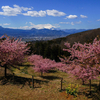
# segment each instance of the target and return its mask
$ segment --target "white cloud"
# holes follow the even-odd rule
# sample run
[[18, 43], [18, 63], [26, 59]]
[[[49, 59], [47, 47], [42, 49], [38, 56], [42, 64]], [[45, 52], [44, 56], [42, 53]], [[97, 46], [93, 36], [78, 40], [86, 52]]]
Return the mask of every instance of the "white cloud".
[[31, 22], [29, 22], [31, 26], [30, 28], [42, 29], [45, 28], [49, 29], [53, 27], [53, 28], [57, 28], [56, 27], [50, 24], [40, 24], [36, 25]]
[[60, 22], [60, 24], [70, 24], [70, 22]]
[[67, 15], [65, 19], [69, 18], [67, 19], [73, 19], [77, 18], [77, 15], [69, 15], [68, 17]]
[[38, 24], [36, 25], [31, 22], [29, 22], [30, 24], [30, 26], [26, 26], [14, 27], [9, 27], [7, 28], [20, 29], [30, 29], [34, 28], [39, 29], [47, 28], [48, 29], [60, 27], [61, 26], [56, 25], [46, 24]]
[[10, 25], [10, 23], [5, 23], [2, 25]]
[[67, 15], [63, 12], [60, 12], [56, 10], [52, 9], [54, 10], [45, 10], [47, 11], [47, 15], [52, 16], [62, 16]]
[[86, 18], [88, 17], [84, 15], [80, 15], [81, 18]]
[[26, 7], [20, 7], [20, 6], [15, 4], [15, 5], [12, 6], [14, 7], [11, 7], [7, 5], [8, 6], [3, 6], [1, 7], [2, 11], [1, 13], [0, 11], [0, 15], [9, 16], [18, 16], [16, 15], [21, 14], [25, 16], [38, 17], [43, 17], [47, 15], [52, 16], [62, 16], [67, 15], [63, 12], [61, 12], [57, 10], [52, 9], [54, 10], [48, 10], [42, 11], [44, 10], [37, 11], [33, 11], [33, 9], [32, 11], [33, 7], [30, 8]]
[[19, 29], [16, 27], [7, 27], [13, 29]]
[[22, 11], [32, 10], [32, 8], [22, 7], [17, 6], [19, 5], [13, 5], [13, 8], [9, 6], [3, 6], [1, 7], [3, 11], [4, 12], [0, 12], [0, 15], [11, 16], [17, 16], [17, 14], [21, 14]]
[[27, 11], [27, 13], [23, 13], [23, 15], [27, 16], [36, 17], [42, 17], [46, 16], [46, 14], [50, 16], [62, 16], [67, 15], [63, 12], [60, 12], [56, 10], [52, 9], [54, 10], [50, 10], [42, 11], [43, 10], [37, 11]]
[[42, 17], [46, 16], [46, 11], [44, 11], [40, 10], [39, 12], [35, 11], [27, 11], [27, 13], [23, 13], [23, 15], [27, 16], [36, 17]]
[[53, 26], [50, 24], [37, 24], [39, 25], [34, 25], [33, 24], [34, 28], [40, 29], [45, 28], [49, 29], [53, 27], [55, 28], [55, 26]]
[[31, 21], [30, 23], [29, 21], [30, 25], [34, 25]]
[[21, 10], [20, 10], [16, 8], [12, 8], [8, 6], [2, 6], [3, 12], [0, 12], [0, 15], [11, 16], [16, 16], [16, 15], [21, 13]]
[[32, 10], [33, 8], [32, 6], [31, 8], [25, 7], [19, 7], [19, 6], [15, 4], [14, 6], [13, 4], [14, 7], [24, 11]]
[[21, 26], [17, 29], [30, 29], [29, 26]]
[[34, 9], [32, 8], [34, 7], [29, 8], [25, 7], [21, 7], [22, 9], [22, 10], [26, 11]]
[[100, 19], [96, 20], [99, 21], [100, 21]]

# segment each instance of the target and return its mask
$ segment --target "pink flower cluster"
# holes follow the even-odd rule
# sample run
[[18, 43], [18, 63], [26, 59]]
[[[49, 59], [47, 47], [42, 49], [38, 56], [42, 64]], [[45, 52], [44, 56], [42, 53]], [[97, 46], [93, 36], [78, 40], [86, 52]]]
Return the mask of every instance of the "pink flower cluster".
[[32, 55], [28, 57], [28, 61], [32, 62], [30, 63], [34, 65], [36, 65], [32, 68], [37, 72], [48, 72], [48, 70], [55, 68], [61, 67], [61, 63], [57, 63], [53, 60], [52, 60], [45, 58], [43, 60], [43, 57], [39, 55]]
[[62, 66], [60, 70], [62, 70], [68, 73], [70, 73], [77, 77], [77, 79], [82, 79], [84, 81], [92, 79], [96, 79], [97, 76], [99, 76], [100, 70], [100, 39], [98, 42], [96, 38], [95, 38], [92, 44], [90, 42], [89, 44], [85, 43], [84, 44], [78, 43], [75, 42], [71, 48], [70, 43], [66, 42], [68, 43], [65, 43], [65, 46], [69, 49], [64, 49], [64, 51], [68, 51], [71, 55], [68, 57], [60, 58], [60, 59], [62, 62], [67, 64], [66, 66]]
[[7, 36], [4, 37], [6, 38], [7, 39], [3, 40], [2, 39], [4, 36], [3, 35], [0, 39], [1, 39], [0, 41], [0, 60], [1, 66], [4, 66], [5, 64], [8, 65], [15, 65], [23, 62], [25, 56], [24, 56], [26, 52], [27, 50], [28, 52], [27, 44], [23, 43], [20, 38], [20, 41], [19, 39], [15, 40], [15, 38], [11, 39]]

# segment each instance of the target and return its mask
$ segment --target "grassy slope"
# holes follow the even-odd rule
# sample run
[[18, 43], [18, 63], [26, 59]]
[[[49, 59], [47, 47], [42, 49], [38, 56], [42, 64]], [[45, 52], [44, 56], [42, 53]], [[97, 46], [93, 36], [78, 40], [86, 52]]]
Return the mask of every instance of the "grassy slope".
[[[12, 84], [12, 78], [11, 80], [12, 74], [9, 70], [7, 70], [8, 78], [7, 83], [3, 85], [2, 84], [3, 81], [5, 80], [3, 76], [4, 74], [4, 70], [2, 67], [0, 70], [0, 100], [66, 100], [66, 99], [68, 100], [65, 95], [66, 95], [65, 92], [66, 91], [60, 92], [59, 91], [61, 87], [61, 81], [60, 77], [63, 77], [63, 89], [66, 89], [66, 86], [70, 83], [79, 84], [79, 93], [78, 97], [73, 99], [73, 100], [96, 100], [100, 100], [100, 95], [99, 97], [100, 92], [97, 91], [98, 86], [97, 85], [99, 84], [98, 81], [94, 80], [92, 82], [92, 94], [91, 96], [87, 95], [89, 90], [88, 81], [85, 86], [81, 85], [81, 80], [75, 80], [75, 78], [70, 78], [70, 75], [67, 74], [63, 72], [59, 71], [55, 71], [43, 74], [43, 77], [40, 77], [40, 73], [34, 73], [34, 72], [30, 66], [27, 70], [30, 75], [25, 74], [24, 73], [20, 73], [20, 71], [16, 70], [14, 71], [15, 75], [15, 84]], [[31, 75], [35, 75], [34, 79], [35, 81], [35, 87], [34, 89], [30, 88], [31, 85], [32, 87], [32, 82], [30, 82], [30, 85], [29, 87], [29, 81], [31, 81], [32, 76]], [[21, 69], [24, 67], [20, 67]], [[68, 99], [71, 100], [72, 100], [72, 99]]]

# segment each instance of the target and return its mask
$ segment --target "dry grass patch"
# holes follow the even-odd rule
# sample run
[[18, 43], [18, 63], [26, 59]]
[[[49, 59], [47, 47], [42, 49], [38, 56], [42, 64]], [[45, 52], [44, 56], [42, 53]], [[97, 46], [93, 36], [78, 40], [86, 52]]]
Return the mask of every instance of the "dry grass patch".
[[[94, 80], [92, 82], [92, 96], [88, 95], [89, 87], [88, 83], [87, 81], [86, 85], [82, 85], [82, 84], [81, 80], [75, 80], [75, 77], [71, 78], [69, 74], [59, 71], [55, 71], [53, 70], [48, 73], [44, 73], [42, 77], [40, 75], [42, 74], [34, 72], [30, 66], [27, 70], [28, 74], [20, 73], [19, 69], [14, 71], [15, 75], [15, 82], [13, 85], [12, 76], [12, 72], [11, 74], [9, 70], [7, 70], [8, 78], [7, 83], [3, 85], [1, 84], [4, 79], [3, 78], [4, 72], [3, 74], [4, 69], [2, 67], [0, 70], [0, 100], [69, 100], [100, 100], [100, 95], [99, 97], [100, 92], [98, 90], [98, 81]], [[74, 98], [66, 98], [66, 95], [65, 90], [67, 86], [70, 83], [79, 84], [79, 92], [78, 97]], [[30, 88], [31, 85], [32, 87], [32, 81], [31, 83], [32, 76], [30, 75], [34, 75], [34, 84], [35, 88]], [[61, 76], [63, 79], [63, 91], [61, 92], [58, 91], [61, 89]], [[25, 67], [21, 67], [22, 70]], [[30, 80], [30, 84], [29, 86], [29, 82]]]

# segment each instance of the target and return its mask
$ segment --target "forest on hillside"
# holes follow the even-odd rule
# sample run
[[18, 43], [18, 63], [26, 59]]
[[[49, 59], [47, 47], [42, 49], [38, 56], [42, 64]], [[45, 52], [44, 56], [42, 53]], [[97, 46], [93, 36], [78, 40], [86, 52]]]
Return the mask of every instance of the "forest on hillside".
[[30, 50], [29, 54], [37, 54], [43, 56], [43, 58], [49, 58], [56, 61], [57, 62], [61, 61], [59, 59], [59, 57], [61, 57], [63, 55], [67, 56], [71, 55], [67, 52], [63, 51], [61, 47], [57, 44], [55, 44], [51, 41], [44, 41], [46, 42], [42, 41], [37, 41], [35, 42], [28, 42], [31, 44], [27, 45], [30, 47]]
[[[60, 61], [59, 57], [67, 56], [65, 57], [70, 56], [70, 53], [66, 51], [63, 51], [63, 47], [62, 49], [61, 46], [59, 44], [55, 43], [53, 42], [55, 41], [50, 40], [52, 41], [42, 41], [28, 42], [28, 44], [29, 42], [28, 47], [30, 47], [30, 50], [29, 55], [33, 54], [37, 54], [43, 56], [43, 58], [47, 58], [57, 61], [55, 62], [59, 62]], [[92, 43], [94, 41], [91, 39], [85, 42], [89, 43]]]

